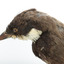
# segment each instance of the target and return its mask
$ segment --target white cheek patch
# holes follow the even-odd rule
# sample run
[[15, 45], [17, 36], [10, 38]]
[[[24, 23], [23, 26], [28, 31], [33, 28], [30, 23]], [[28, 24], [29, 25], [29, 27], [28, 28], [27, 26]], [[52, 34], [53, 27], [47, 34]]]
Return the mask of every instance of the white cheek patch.
[[17, 37], [14, 35], [10, 36], [15, 39]]
[[11, 37], [15, 39], [16, 38], [18, 37], [14, 35], [8, 35], [9, 39]]
[[27, 39], [32, 40], [32, 42], [34, 42], [39, 39], [41, 34], [42, 34], [42, 31], [40, 30], [38, 30], [34, 28], [32, 29], [31, 30], [26, 36], [22, 35], [19, 37], [17, 38], [24, 40], [29, 40]]

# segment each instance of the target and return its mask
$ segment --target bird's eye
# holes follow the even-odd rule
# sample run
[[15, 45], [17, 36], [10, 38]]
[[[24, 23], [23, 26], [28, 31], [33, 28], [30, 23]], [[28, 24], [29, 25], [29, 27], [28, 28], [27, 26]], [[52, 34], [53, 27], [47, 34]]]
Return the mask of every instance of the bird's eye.
[[18, 32], [18, 29], [17, 28], [13, 28], [14, 33], [15, 32]]

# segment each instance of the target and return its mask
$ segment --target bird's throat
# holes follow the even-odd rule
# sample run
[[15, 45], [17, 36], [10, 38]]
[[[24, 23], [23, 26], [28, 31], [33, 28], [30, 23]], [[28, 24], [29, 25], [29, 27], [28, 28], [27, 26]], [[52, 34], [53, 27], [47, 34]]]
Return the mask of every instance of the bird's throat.
[[41, 34], [42, 34], [42, 31], [40, 30], [38, 30], [34, 28], [32, 28], [28, 34], [26, 36], [22, 35], [18, 37], [19, 39], [24, 40], [32, 40], [30, 41], [34, 42], [39, 39]]

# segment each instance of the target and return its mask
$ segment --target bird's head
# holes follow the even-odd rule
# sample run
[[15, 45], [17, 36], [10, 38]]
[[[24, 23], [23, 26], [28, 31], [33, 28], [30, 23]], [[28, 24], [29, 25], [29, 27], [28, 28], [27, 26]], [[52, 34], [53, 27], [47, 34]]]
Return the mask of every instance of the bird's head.
[[[1, 40], [12, 37], [14, 38], [18, 38], [26, 40], [29, 39], [33, 41], [35, 41], [39, 38], [42, 33], [40, 25], [40, 22], [37, 21], [38, 17], [39, 19], [39, 14], [38, 16], [39, 12], [35, 12], [37, 11], [34, 9], [30, 9], [32, 10], [28, 10], [21, 13], [16, 16], [8, 26], [6, 29], [7, 30], [0, 35], [0, 40]], [[37, 15], [37, 13], [38, 13], [38, 14]]]

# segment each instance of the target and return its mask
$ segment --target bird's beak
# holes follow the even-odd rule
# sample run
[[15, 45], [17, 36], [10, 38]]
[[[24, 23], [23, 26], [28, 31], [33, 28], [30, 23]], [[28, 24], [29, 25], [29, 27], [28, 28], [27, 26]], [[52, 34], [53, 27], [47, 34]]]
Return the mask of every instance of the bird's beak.
[[0, 40], [3, 40], [9, 37], [8, 36], [5, 32], [0, 35]]

